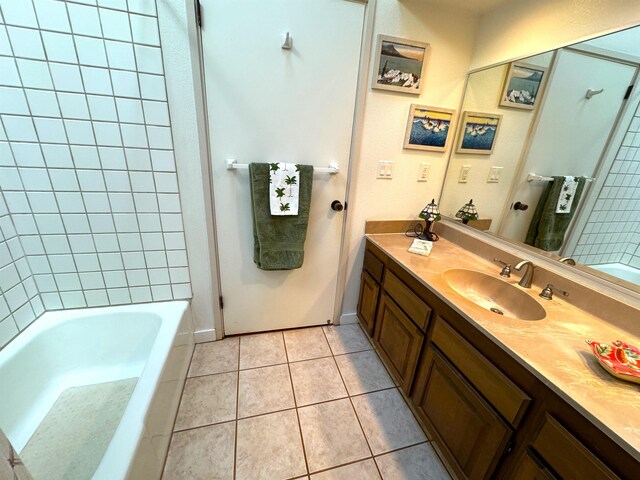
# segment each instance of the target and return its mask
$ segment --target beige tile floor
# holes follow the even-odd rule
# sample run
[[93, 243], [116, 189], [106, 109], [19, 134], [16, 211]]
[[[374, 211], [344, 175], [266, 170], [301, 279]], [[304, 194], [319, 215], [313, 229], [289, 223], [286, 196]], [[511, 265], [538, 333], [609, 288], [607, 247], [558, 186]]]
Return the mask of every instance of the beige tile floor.
[[196, 345], [177, 418], [164, 470], [163, 480], [220, 479], [255, 480], [265, 479], [352, 480], [437, 480], [450, 478], [366, 336], [356, 323], [337, 327], [319, 327], [226, 338], [221, 341]]

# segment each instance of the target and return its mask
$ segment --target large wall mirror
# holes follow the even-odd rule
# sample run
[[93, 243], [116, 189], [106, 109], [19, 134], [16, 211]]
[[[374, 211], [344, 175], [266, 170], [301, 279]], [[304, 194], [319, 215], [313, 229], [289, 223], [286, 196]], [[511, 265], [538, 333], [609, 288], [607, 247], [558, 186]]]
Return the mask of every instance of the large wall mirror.
[[640, 67], [640, 30], [639, 26], [567, 47], [509, 63], [475, 71], [469, 74], [458, 122], [457, 137], [451, 153], [440, 202], [441, 213], [452, 218], [472, 198], [487, 233], [499, 236], [557, 259], [571, 256], [577, 263], [576, 267], [640, 293], [640, 86], [630, 90], [630, 85], [637, 84]]

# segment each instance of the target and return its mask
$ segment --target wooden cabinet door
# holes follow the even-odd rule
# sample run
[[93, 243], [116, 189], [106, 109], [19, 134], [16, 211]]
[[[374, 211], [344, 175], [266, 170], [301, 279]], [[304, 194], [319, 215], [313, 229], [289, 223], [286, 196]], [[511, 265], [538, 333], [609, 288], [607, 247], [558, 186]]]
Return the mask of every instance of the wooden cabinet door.
[[427, 367], [421, 371], [427, 371], [427, 381], [423, 393], [418, 397], [414, 397], [415, 405], [435, 436], [436, 443], [461, 478], [476, 479], [484, 479], [490, 477], [507, 445], [512, 432], [506, 424], [462, 376], [437, 350], [431, 346], [424, 358]]
[[379, 293], [380, 288], [377, 282], [365, 271], [363, 271], [361, 277], [361, 283], [357, 311], [357, 315], [362, 325], [371, 337], [373, 336], [376, 310], [377, 310]]
[[376, 321], [376, 330], [374, 342], [378, 350], [405, 392], [409, 395], [424, 338], [423, 334], [395, 303], [389, 296], [383, 293], [380, 304]]
[[513, 476], [513, 480], [557, 480], [558, 477], [554, 476], [546, 466], [545, 466], [538, 460], [532, 456], [531, 452], [527, 451], [522, 457], [516, 467]]
[[[580, 480], [588, 478], [607, 480], [620, 480], [617, 476], [593, 453], [580, 441], [552, 416], [547, 413], [542, 427], [532, 442], [531, 446], [545, 463], [556, 472], [558, 476], [565, 480]], [[586, 439], [592, 441], [596, 439]]]

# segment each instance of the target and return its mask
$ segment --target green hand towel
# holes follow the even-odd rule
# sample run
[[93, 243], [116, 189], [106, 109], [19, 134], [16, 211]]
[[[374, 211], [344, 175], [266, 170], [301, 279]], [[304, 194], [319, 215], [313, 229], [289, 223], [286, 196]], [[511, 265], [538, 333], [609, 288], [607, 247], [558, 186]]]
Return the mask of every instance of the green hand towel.
[[272, 216], [270, 212], [269, 187], [270, 176], [268, 163], [250, 163], [249, 168], [249, 173], [251, 188], [251, 199], [253, 223], [254, 248], [253, 259], [258, 268], [265, 270], [288, 270], [301, 268], [304, 258], [304, 245], [309, 217], [313, 177], [313, 166], [300, 165], [299, 211], [297, 216]]
[[560, 249], [564, 241], [564, 236], [573, 217], [578, 207], [580, 198], [586, 182], [584, 177], [578, 177], [578, 184], [570, 213], [565, 213], [559, 214], [555, 212], [559, 196], [562, 192], [564, 177], [560, 176], [553, 176], [554, 180], [548, 183], [543, 192], [534, 214], [526, 236], [525, 243], [536, 247], [546, 251], [554, 251]]

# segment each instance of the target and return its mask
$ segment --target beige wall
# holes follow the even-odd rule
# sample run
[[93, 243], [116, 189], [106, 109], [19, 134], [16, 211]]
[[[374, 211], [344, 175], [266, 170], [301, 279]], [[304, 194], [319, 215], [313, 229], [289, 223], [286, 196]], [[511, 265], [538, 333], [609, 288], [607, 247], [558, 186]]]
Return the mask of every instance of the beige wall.
[[[368, 86], [363, 133], [359, 155], [354, 159], [346, 240], [349, 254], [346, 286], [342, 312], [343, 316], [353, 314], [356, 309], [363, 250], [364, 222], [369, 219], [414, 218], [432, 197], [438, 198], [447, 167], [447, 155], [401, 149], [410, 104], [415, 103], [458, 109], [466, 71], [542, 52], [640, 23], [640, 4], [635, 0], [540, 0], [534, 2], [514, 1], [478, 19], [470, 14], [430, 7], [427, 0], [378, 0], [374, 32], [430, 42], [431, 48], [424, 92], [419, 98], [372, 90]], [[376, 167], [378, 160], [394, 160], [394, 178], [390, 180], [376, 180]], [[428, 183], [416, 182], [420, 162], [431, 162], [431, 172]]]
[[[365, 219], [415, 218], [421, 209], [433, 198], [439, 198], [447, 162], [447, 154], [402, 149], [409, 110], [412, 103], [446, 108], [457, 109], [462, 93], [466, 73], [471, 56], [477, 17], [440, 8], [431, 10], [423, 0], [378, 0], [373, 35], [386, 34], [430, 43], [423, 94], [417, 96], [371, 89], [369, 81], [367, 87], [364, 121], [359, 153], [353, 160], [347, 238], [349, 255], [347, 281], [343, 306], [343, 313], [352, 313], [356, 309]], [[378, 160], [395, 160], [393, 180], [375, 178]], [[418, 169], [421, 161], [432, 164], [428, 182], [417, 182]], [[370, 69], [374, 69], [372, 57]]]
[[541, 0], [523, 2], [515, 0], [482, 17], [475, 40], [476, 45], [470, 65], [470, 70], [520, 57], [531, 55], [563, 46], [635, 25], [640, 24], [640, 3], [636, 0]]

